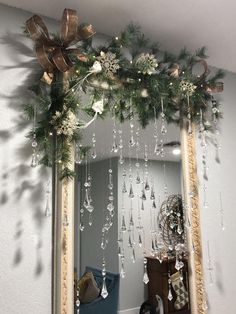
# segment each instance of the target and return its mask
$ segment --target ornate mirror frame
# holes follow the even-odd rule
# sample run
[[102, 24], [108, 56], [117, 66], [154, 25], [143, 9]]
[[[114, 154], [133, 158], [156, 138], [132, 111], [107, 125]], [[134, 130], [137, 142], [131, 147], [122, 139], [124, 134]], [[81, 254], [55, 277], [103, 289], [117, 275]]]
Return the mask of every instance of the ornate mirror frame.
[[[59, 181], [55, 174], [55, 193], [53, 223], [53, 253], [52, 282], [52, 314], [70, 314], [74, 313], [74, 180], [67, 180]], [[197, 169], [196, 152], [195, 132], [193, 127], [193, 133], [189, 134], [184, 123], [181, 130], [182, 163], [185, 199], [191, 221], [191, 228], [188, 229], [187, 233], [190, 259], [189, 264], [190, 271], [189, 280], [191, 303], [191, 314], [206, 314], [205, 303], [205, 298], [203, 272], [201, 235], [200, 224], [200, 216]], [[66, 214], [68, 225], [62, 222]], [[73, 170], [74, 164], [72, 159], [71, 168]]]

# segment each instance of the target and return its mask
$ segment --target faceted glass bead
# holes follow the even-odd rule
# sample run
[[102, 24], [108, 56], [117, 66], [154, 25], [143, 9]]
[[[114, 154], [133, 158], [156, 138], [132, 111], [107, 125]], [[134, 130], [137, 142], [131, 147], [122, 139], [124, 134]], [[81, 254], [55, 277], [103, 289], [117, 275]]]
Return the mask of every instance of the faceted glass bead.
[[104, 276], [103, 281], [101, 293], [101, 295], [104, 299], [107, 298], [108, 294], [107, 288], [106, 285], [105, 277]]
[[170, 301], [172, 301], [173, 297], [171, 290], [171, 288], [169, 285], [168, 299]]
[[149, 280], [148, 273], [147, 275], [147, 270], [146, 265], [144, 260], [144, 266], [145, 264], [144, 268], [144, 272], [143, 279], [144, 284], [148, 284]]

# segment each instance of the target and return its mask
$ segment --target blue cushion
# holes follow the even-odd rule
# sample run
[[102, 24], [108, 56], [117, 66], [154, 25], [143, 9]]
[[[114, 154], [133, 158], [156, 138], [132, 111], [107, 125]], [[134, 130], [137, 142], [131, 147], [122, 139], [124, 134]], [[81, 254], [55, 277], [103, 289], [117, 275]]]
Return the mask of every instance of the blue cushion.
[[[79, 308], [79, 314], [117, 314], [118, 310], [119, 290], [119, 281], [120, 277], [119, 274], [115, 274], [108, 272], [107, 271], [106, 278], [106, 283], [108, 292], [108, 296], [105, 300], [100, 296], [96, 299], [90, 303], [85, 304], [81, 304]], [[101, 272], [102, 271], [92, 267], [86, 267], [86, 272], [92, 272], [97, 283], [99, 288], [101, 289], [102, 285], [102, 280], [103, 280]]]

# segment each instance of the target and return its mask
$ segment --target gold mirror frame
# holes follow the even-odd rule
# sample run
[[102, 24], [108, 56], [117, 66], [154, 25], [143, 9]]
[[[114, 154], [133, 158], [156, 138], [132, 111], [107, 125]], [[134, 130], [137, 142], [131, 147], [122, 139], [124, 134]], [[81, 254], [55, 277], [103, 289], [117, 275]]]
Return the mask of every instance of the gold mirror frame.
[[[52, 314], [74, 314], [74, 180], [69, 180], [59, 181], [54, 175], [55, 195], [53, 222], [53, 243], [52, 298]], [[200, 224], [200, 213], [198, 187], [197, 165], [196, 154], [195, 129], [193, 125], [193, 134], [188, 134], [185, 122], [181, 128], [182, 165], [185, 199], [191, 221], [191, 227], [187, 232], [189, 251], [189, 281], [191, 304], [191, 314], [206, 314], [205, 305], [205, 296], [203, 272], [201, 235]], [[68, 225], [63, 225], [63, 219], [67, 216]], [[70, 164], [73, 171], [74, 162], [73, 157]]]

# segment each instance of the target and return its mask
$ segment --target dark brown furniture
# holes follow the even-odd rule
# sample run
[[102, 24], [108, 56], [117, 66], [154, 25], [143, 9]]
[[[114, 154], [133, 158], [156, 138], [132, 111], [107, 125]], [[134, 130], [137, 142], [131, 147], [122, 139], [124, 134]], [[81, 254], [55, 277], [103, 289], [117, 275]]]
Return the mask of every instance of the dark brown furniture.
[[[176, 298], [176, 294], [172, 288], [173, 301], [172, 299], [171, 303], [168, 299], [168, 293], [169, 289], [168, 282], [168, 270], [171, 275], [176, 272], [175, 265], [175, 259], [164, 260], [161, 264], [156, 258], [152, 257], [147, 257], [147, 269], [149, 278], [148, 289], [148, 295], [150, 303], [156, 304], [156, 294], [162, 298], [164, 306], [164, 313], [167, 314], [171, 313], [172, 314], [191, 314], [190, 307], [190, 303], [186, 304], [184, 308], [180, 310], [176, 310], [174, 307], [174, 303]], [[188, 267], [186, 259], [184, 262], [183, 273], [184, 283], [188, 291], [188, 278], [187, 273]]]

